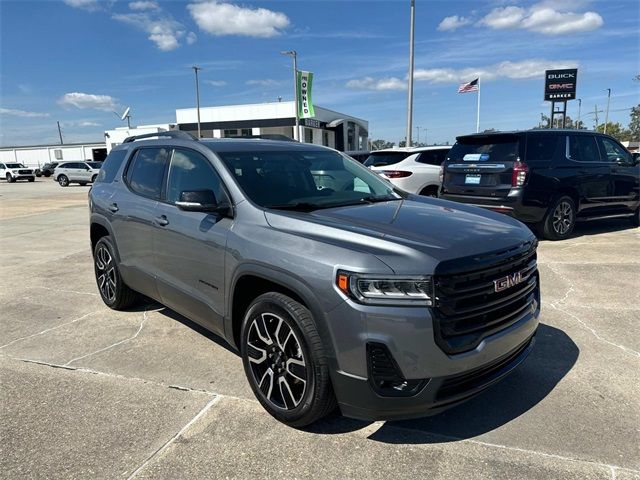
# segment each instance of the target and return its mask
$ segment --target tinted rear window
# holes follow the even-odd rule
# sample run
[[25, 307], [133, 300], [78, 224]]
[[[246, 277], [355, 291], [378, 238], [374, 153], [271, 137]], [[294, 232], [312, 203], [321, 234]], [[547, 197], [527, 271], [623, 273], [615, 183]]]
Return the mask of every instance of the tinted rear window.
[[129, 167], [126, 174], [126, 178], [132, 190], [139, 194], [147, 197], [156, 199], [160, 198], [165, 170], [171, 154], [171, 149], [163, 148], [144, 148], [139, 150], [133, 160], [133, 164]]
[[116, 174], [124, 160], [127, 152], [126, 150], [112, 150], [102, 164], [97, 178], [96, 183], [111, 183], [115, 178]]
[[518, 159], [519, 141], [517, 136], [511, 135], [494, 135], [485, 137], [477, 137], [461, 138], [452, 148], [447, 156], [447, 160], [470, 162], [514, 162]]
[[394, 164], [398, 163], [408, 157], [410, 154], [406, 152], [377, 152], [375, 153], [371, 153], [367, 159], [364, 163], [365, 166], [385, 166]]
[[442, 149], [438, 150], [432, 150], [426, 151], [421, 153], [416, 160], [419, 163], [427, 164], [436, 166], [440, 166], [444, 161], [448, 153], [449, 149]]

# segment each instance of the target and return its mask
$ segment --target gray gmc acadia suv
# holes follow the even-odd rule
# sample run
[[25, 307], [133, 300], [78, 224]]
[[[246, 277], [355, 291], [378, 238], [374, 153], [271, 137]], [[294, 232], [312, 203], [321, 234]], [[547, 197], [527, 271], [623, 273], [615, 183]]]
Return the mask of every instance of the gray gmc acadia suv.
[[278, 420], [293, 426], [309, 425], [338, 407], [345, 416], [368, 420], [412, 418], [436, 413], [464, 401], [505, 376], [524, 360], [533, 347], [540, 306], [535, 237], [520, 221], [479, 208], [405, 193], [345, 155], [317, 145], [255, 139], [198, 140], [180, 131], [131, 137], [110, 152], [90, 193], [90, 232], [96, 278], [102, 299], [111, 309], [129, 308], [141, 294], [150, 297], [219, 335], [240, 352], [249, 384], [263, 407]]

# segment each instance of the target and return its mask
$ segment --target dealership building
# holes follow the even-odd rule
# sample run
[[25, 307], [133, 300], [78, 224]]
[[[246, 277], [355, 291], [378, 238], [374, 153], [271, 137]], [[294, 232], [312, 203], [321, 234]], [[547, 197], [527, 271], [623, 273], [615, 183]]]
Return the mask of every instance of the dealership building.
[[[315, 105], [315, 118], [300, 119], [298, 133], [295, 127], [295, 101], [267, 103], [210, 107], [200, 108], [201, 137], [206, 138], [217, 138], [274, 134], [284, 135], [302, 142], [323, 145], [342, 151], [360, 151], [368, 149], [368, 121]], [[197, 136], [197, 108], [176, 109], [176, 122], [172, 123], [115, 128], [104, 132], [104, 141], [92, 143], [57, 144], [9, 147], [0, 147], [0, 162], [17, 162], [32, 167], [39, 167], [49, 162], [88, 160], [103, 160], [110, 149], [123, 142], [129, 136], [161, 132], [171, 130], [180, 130], [189, 132]]]

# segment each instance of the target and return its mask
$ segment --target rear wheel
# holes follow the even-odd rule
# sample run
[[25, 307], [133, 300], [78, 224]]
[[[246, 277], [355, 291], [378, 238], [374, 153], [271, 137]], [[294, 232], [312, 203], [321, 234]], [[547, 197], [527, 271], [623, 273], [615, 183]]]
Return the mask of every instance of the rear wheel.
[[45, 170], [44, 175], [46, 178], [50, 177], [52, 173], [48, 171], [46, 171]]
[[322, 343], [309, 310], [298, 302], [282, 294], [273, 292], [264, 294], [255, 299], [248, 309], [243, 321], [241, 333], [241, 351], [245, 372], [253, 392], [261, 404], [273, 417], [286, 424], [297, 427], [308, 425], [322, 418], [335, 409], [336, 404], [329, 375], [329, 368]]
[[419, 194], [419, 195], [433, 197], [437, 197], [438, 195], [438, 188], [439, 187], [431, 185], [433, 186], [428, 186], [421, 190]]
[[59, 175], [57, 179], [58, 183], [63, 187], [67, 187], [69, 184], [69, 180], [67, 176], [63, 175]]
[[548, 211], [541, 225], [541, 232], [544, 238], [551, 240], [560, 240], [568, 238], [573, 231], [576, 221], [576, 209], [574, 201], [568, 196], [561, 196], [554, 201]]
[[122, 280], [116, 260], [114, 247], [109, 236], [104, 236], [97, 241], [94, 250], [94, 268], [96, 280], [100, 295], [104, 303], [109, 307], [116, 310], [125, 309], [134, 305], [139, 298], [139, 294], [127, 286]]

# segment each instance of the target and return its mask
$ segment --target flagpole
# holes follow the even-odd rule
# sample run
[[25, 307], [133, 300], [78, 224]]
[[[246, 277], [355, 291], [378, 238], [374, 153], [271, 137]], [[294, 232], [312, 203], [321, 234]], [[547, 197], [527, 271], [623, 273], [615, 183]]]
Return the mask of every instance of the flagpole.
[[480, 119], [480, 100], [481, 84], [480, 77], [478, 77], [478, 81], [477, 102], [477, 118], [476, 133], [479, 133]]

